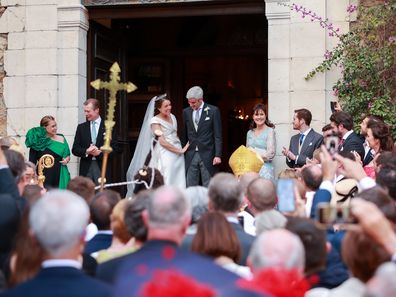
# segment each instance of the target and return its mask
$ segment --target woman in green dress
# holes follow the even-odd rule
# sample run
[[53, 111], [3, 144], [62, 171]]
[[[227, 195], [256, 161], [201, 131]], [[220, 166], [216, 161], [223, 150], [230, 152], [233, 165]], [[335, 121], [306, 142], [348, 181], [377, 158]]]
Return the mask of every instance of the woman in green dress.
[[44, 187], [48, 189], [55, 188], [66, 189], [68, 183], [70, 179], [70, 174], [67, 167], [67, 164], [70, 160], [70, 151], [69, 146], [64, 135], [57, 133], [57, 124], [53, 116], [48, 115], [43, 117], [40, 122], [40, 127], [36, 127], [32, 128], [27, 132], [25, 144], [30, 148], [29, 155], [29, 160], [36, 165], [41, 156], [48, 153], [54, 157], [54, 166], [50, 168], [44, 168], [44, 172], [45, 178]]

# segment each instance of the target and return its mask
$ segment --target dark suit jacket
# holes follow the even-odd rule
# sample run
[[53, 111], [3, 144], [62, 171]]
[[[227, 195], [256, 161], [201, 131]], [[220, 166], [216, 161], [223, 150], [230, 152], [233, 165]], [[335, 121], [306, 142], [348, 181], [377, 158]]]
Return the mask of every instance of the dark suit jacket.
[[[80, 157], [80, 163], [79, 176], [86, 176], [92, 160], [92, 156], [90, 155], [86, 156], [86, 151], [92, 142], [91, 139], [90, 121], [85, 121], [87, 122], [82, 123], [77, 126], [76, 133], [74, 139], [72, 150], [73, 155]], [[105, 130], [104, 123], [105, 121], [102, 117], [101, 122], [98, 131], [98, 133], [95, 145], [99, 148], [104, 145], [104, 136]], [[114, 153], [119, 151], [116, 139], [115, 138], [115, 133], [113, 128], [111, 144]], [[101, 170], [103, 154], [96, 157], [99, 167]], [[107, 167], [106, 177], [108, 178], [109, 170], [110, 166]], [[112, 153], [109, 156], [109, 160], [110, 160]], [[109, 182], [109, 179], [106, 181]]]
[[70, 267], [54, 267], [50, 268], [44, 268], [31, 280], [25, 282], [12, 289], [5, 292], [4, 297], [66, 297], [85, 297], [89, 296], [102, 297], [107, 297], [111, 296], [111, 290], [108, 285], [85, 275], [80, 270]]
[[0, 194], [9, 194], [15, 198], [20, 197], [18, 188], [15, 180], [9, 168], [2, 168], [4, 169], [0, 169]]
[[298, 151], [300, 134], [293, 135], [290, 141], [289, 149], [294, 155], [298, 156], [297, 163], [293, 160], [286, 158], [286, 162], [289, 167], [294, 168], [301, 167], [306, 164], [306, 158], [312, 159], [313, 153], [316, 149], [320, 147], [323, 142], [323, 136], [312, 129], [305, 137], [300, 153]]
[[350, 152], [355, 151], [360, 155], [362, 162], [364, 159], [365, 151], [363, 146], [363, 142], [362, 140], [356, 133], [352, 132], [345, 140], [343, 144], [339, 146], [339, 151], [345, 151]]
[[87, 242], [85, 247], [84, 252], [85, 253], [89, 255], [92, 253], [96, 252], [103, 249], [107, 249], [111, 245], [112, 239], [112, 235], [110, 234], [96, 234], [92, 239]]
[[118, 272], [117, 279], [115, 283], [114, 296], [120, 297], [127, 296], [136, 296], [143, 284], [150, 280], [153, 272], [160, 270], [168, 270], [172, 269], [180, 272], [185, 275], [189, 276], [201, 283], [209, 285], [219, 292], [234, 283], [238, 278], [238, 276], [222, 268], [214, 263], [211, 259], [186, 251], [177, 247], [175, 243], [167, 241], [150, 240], [139, 250], [129, 255], [123, 262]]
[[222, 131], [221, 118], [219, 109], [215, 106], [204, 103], [200, 119], [198, 125], [198, 131], [195, 130], [193, 119], [193, 110], [189, 107], [183, 110], [184, 132], [182, 139], [183, 146], [189, 141], [190, 145], [185, 154], [185, 168], [188, 170], [197, 146], [201, 158], [206, 168], [212, 176], [218, 171], [218, 167], [212, 164], [214, 157], [222, 157]]
[[251, 247], [252, 244], [255, 239], [255, 237], [245, 232], [242, 226], [238, 223], [236, 223], [230, 222], [231, 225], [238, 237], [240, 243], [241, 249], [241, 258], [239, 262], [240, 266], [241, 265], [247, 266], [246, 261], [250, 251]]

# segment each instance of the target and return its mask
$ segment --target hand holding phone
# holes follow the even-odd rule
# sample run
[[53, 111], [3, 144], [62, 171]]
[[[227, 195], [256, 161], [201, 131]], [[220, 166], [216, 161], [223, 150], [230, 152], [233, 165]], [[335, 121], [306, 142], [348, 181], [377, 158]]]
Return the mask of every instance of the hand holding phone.
[[331, 156], [334, 156], [338, 151], [339, 143], [339, 139], [338, 135], [335, 135], [337, 134], [333, 132], [333, 133], [325, 138], [325, 145], [327, 150]]

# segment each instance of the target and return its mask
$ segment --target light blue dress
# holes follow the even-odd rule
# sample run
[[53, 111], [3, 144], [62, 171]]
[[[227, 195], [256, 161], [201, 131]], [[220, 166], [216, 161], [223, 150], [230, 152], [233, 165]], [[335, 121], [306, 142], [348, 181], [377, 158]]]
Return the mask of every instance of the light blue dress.
[[266, 127], [260, 134], [256, 136], [253, 129], [247, 132], [247, 137], [246, 146], [255, 149], [256, 152], [266, 160], [260, 170], [259, 175], [264, 178], [274, 181], [275, 179], [274, 172], [274, 168], [272, 162], [273, 157], [274, 159], [276, 143], [275, 138], [275, 133], [274, 128]]

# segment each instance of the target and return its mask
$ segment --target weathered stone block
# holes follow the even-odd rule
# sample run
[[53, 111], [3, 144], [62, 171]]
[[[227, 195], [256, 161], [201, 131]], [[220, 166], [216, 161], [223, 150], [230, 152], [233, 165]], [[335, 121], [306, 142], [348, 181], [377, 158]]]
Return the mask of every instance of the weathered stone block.
[[290, 121], [290, 111], [289, 113], [290, 101], [289, 92], [269, 92], [268, 95], [268, 109], [269, 107], [268, 114], [269, 118], [275, 125], [289, 123]]
[[[69, 107], [67, 108], [62, 108], [62, 111], [57, 114], [57, 119], [59, 132], [63, 134], [71, 136], [72, 135], [74, 136], [78, 122], [78, 108], [76, 107]], [[68, 138], [69, 144], [70, 145], [72, 145], [72, 140], [71, 137], [69, 142]]]
[[25, 105], [25, 77], [21, 76], [13, 76], [9, 77], [5, 77], [3, 81], [4, 87], [4, 98], [7, 108], [23, 108]]
[[57, 74], [57, 49], [26, 49], [26, 75], [42, 75]]
[[325, 91], [320, 90], [316, 91], [303, 91], [293, 92], [290, 94], [291, 100], [290, 99], [291, 105], [291, 110], [302, 108], [306, 108], [311, 111], [313, 120], [311, 126], [314, 125], [315, 130], [322, 129], [323, 124], [326, 120], [326, 102]]
[[25, 49], [26, 37], [26, 33], [24, 32], [12, 32], [8, 34], [8, 49], [11, 50]]
[[23, 75], [25, 74], [25, 52], [22, 50], [6, 50], [4, 56], [4, 68], [7, 73], [8, 76], [12, 76]]
[[298, 23], [290, 25], [290, 48], [292, 57], [302, 57], [323, 56], [325, 52], [325, 39], [326, 33], [320, 26], [316, 26], [316, 24], [306, 23]]
[[268, 59], [277, 58], [288, 58], [290, 55], [290, 28], [288, 24], [285, 25], [279, 25], [275, 26], [275, 25], [268, 26], [268, 45], [269, 43], [268, 52]]
[[52, 31], [53, 30], [57, 30], [57, 12], [56, 5], [36, 5], [32, 6], [26, 6], [26, 31], [33, 31], [42, 30], [46, 31], [48, 30]]
[[289, 77], [290, 63], [289, 59], [270, 59], [268, 62], [268, 71], [269, 75], [268, 80], [268, 92], [283, 91], [289, 91]]
[[321, 73], [317, 73], [314, 77], [307, 81], [304, 78], [308, 73], [318, 65], [323, 60], [322, 57], [315, 57], [311, 57], [301, 58], [293, 58], [291, 62], [290, 79], [290, 86], [293, 91], [300, 90], [320, 90], [324, 89], [325, 85], [325, 74]]
[[23, 6], [19, 6], [15, 7], [8, 7], [4, 12], [0, 19], [0, 33], [20, 32], [24, 31], [25, 27], [25, 7]]
[[57, 91], [58, 87], [57, 82], [57, 77], [54, 75], [40, 75], [36, 76], [26, 76], [26, 97], [25, 101], [27, 106], [36, 107], [57, 107]]

